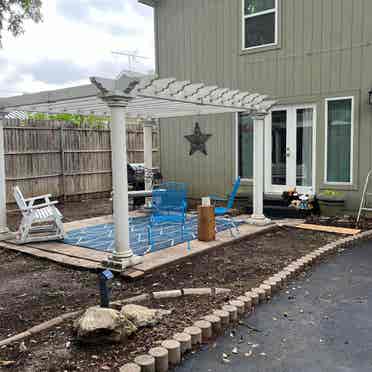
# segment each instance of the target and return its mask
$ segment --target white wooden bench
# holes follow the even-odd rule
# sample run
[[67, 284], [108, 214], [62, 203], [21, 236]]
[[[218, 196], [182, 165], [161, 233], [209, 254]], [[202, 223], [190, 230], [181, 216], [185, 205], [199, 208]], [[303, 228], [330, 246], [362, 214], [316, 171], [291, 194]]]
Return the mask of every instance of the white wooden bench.
[[14, 186], [14, 197], [18, 206], [18, 207], [22, 214], [22, 218], [21, 223], [16, 235], [16, 244], [23, 244], [31, 242], [36, 242], [54, 240], [62, 240], [64, 237], [64, 230], [62, 221], [63, 217], [59, 210], [55, 206], [59, 201], [50, 201], [51, 195], [49, 194], [31, 198], [24, 198], [23, 194], [18, 186]]

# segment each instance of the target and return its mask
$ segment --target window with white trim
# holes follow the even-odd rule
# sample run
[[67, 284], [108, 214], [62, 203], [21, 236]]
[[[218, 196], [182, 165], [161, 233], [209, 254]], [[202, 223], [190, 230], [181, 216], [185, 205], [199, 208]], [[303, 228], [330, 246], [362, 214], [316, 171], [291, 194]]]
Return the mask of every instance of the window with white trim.
[[347, 98], [326, 99], [326, 104], [326, 182], [331, 183], [337, 183], [348, 184], [352, 182], [352, 161], [353, 127], [353, 97]]
[[244, 114], [239, 114], [238, 119], [238, 174], [241, 178], [246, 179], [253, 179], [253, 135], [254, 133], [253, 120], [251, 116]]
[[247, 49], [273, 45], [277, 44], [277, 4], [278, 0], [243, 0], [243, 49]]

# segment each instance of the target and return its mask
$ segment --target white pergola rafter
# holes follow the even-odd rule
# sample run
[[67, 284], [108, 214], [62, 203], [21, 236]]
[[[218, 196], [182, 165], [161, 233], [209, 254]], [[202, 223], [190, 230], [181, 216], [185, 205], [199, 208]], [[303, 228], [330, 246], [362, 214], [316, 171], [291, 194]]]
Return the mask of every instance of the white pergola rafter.
[[32, 94], [0, 99], [0, 110], [7, 112], [16, 111], [49, 113], [94, 114], [100, 116], [110, 116], [110, 110], [108, 104], [101, 99], [106, 95], [116, 93], [129, 100], [126, 109], [127, 115], [134, 117], [155, 118], [174, 117], [196, 115], [205, 115], [232, 112], [267, 112], [275, 102], [268, 100], [267, 96], [212, 86], [207, 86], [202, 83], [195, 84], [188, 81], [178, 81], [174, 78], [160, 79], [154, 77], [146, 78], [136, 78], [124, 76], [118, 80], [98, 78], [91, 78], [92, 84], [88, 85]]
[[6, 222], [5, 187], [3, 128], [2, 122], [5, 114], [14, 111], [50, 113], [48, 114], [67, 113], [84, 115], [111, 116], [112, 166], [114, 197], [114, 215], [116, 247], [109, 264], [121, 270], [138, 262], [130, 248], [129, 235], [128, 193], [127, 176], [125, 165], [127, 162], [125, 117], [143, 118], [146, 122], [145, 129], [145, 162], [150, 168], [152, 155], [151, 140], [151, 123], [155, 119], [242, 112], [251, 114], [254, 119], [254, 212], [251, 220], [256, 223], [266, 223], [262, 205], [263, 193], [263, 133], [264, 119], [275, 102], [264, 95], [223, 88], [214, 85], [208, 86], [202, 83], [193, 83], [189, 81], [179, 81], [174, 78], [160, 79], [156, 77], [132, 76], [123, 74], [119, 79], [91, 78], [91, 84], [52, 91], [24, 95], [0, 99], [0, 233], [7, 231]]

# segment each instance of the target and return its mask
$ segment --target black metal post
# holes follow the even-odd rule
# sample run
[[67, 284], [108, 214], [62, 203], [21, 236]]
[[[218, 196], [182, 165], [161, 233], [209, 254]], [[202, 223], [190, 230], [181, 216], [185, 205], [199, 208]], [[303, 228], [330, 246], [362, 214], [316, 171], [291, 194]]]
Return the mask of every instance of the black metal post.
[[108, 283], [113, 277], [113, 275], [111, 271], [107, 270], [103, 271], [99, 274], [100, 299], [100, 306], [103, 308], [109, 308], [110, 306], [110, 286], [109, 288]]

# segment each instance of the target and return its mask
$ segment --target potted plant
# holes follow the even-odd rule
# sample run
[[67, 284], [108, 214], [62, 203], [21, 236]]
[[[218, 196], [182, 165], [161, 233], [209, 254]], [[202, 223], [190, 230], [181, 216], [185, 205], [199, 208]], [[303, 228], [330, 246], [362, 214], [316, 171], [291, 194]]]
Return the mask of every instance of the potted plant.
[[311, 194], [306, 194], [298, 192], [295, 187], [288, 190], [282, 193], [282, 199], [287, 202], [289, 207], [294, 208], [299, 211], [300, 215], [304, 217], [313, 214], [319, 214], [319, 207], [315, 195]]
[[317, 197], [320, 209], [320, 214], [329, 217], [336, 216], [342, 213], [344, 209], [345, 203], [345, 195], [343, 192], [332, 190], [325, 190], [319, 193]]

